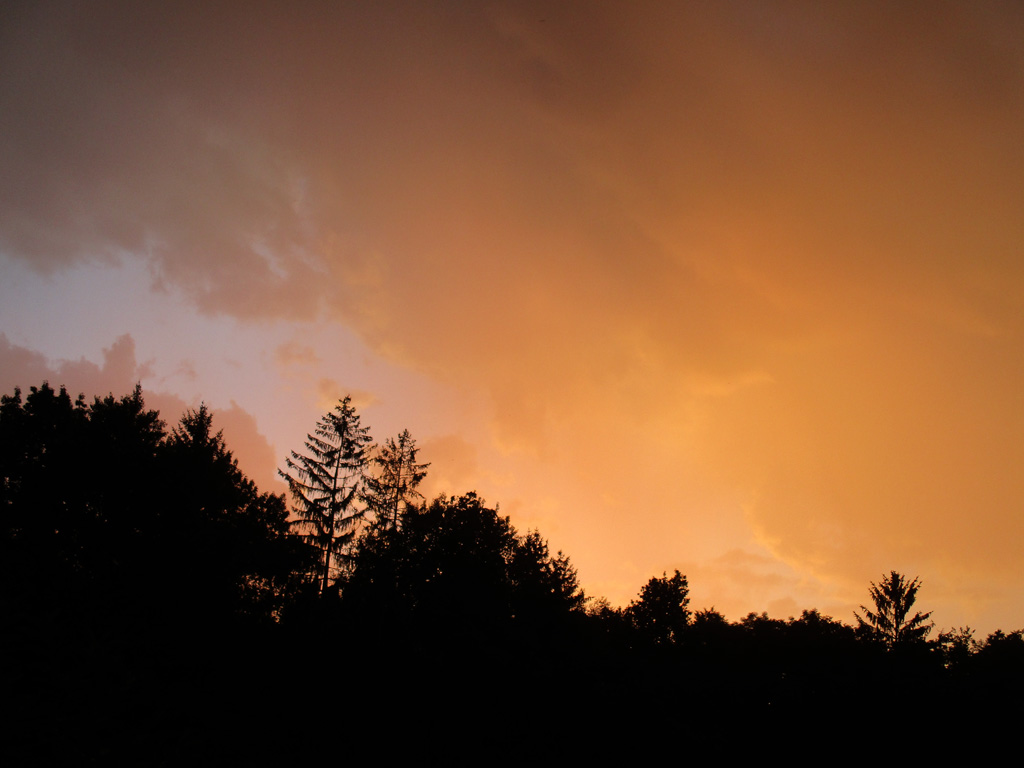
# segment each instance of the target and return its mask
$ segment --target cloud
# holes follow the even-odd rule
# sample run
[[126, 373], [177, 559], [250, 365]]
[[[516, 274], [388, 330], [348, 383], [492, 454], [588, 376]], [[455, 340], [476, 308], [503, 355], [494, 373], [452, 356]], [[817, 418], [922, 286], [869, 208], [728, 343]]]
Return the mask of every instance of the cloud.
[[317, 380], [315, 388], [315, 398], [320, 409], [324, 412], [332, 411], [344, 397], [351, 397], [351, 405], [360, 413], [377, 401], [376, 395], [362, 390], [347, 388], [332, 379], [324, 377]]
[[5, 334], [0, 333], [0, 370], [4, 374], [3, 388], [5, 393], [12, 393], [15, 387], [25, 390], [36, 382], [41, 383], [48, 380], [53, 373], [49, 367], [45, 358], [42, 354], [10, 343]]
[[214, 427], [223, 431], [225, 442], [234, 455], [243, 471], [255, 482], [262, 492], [284, 493], [287, 488], [277, 475], [278, 465], [278, 458], [273, 448], [261, 431], [254, 416], [232, 401], [231, 407], [212, 410]]
[[85, 394], [88, 399], [113, 393], [118, 396], [129, 393], [141, 379], [150, 375], [150, 367], [147, 363], [137, 364], [135, 356], [135, 344], [133, 338], [126, 334], [117, 338], [111, 346], [103, 350], [103, 364], [99, 365], [83, 358], [73, 361], [61, 361], [55, 366], [51, 366], [44, 356], [29, 349], [12, 344], [4, 334], [0, 333], [0, 365], [5, 391], [12, 391], [14, 387], [20, 387], [24, 390], [47, 381], [55, 388], [65, 386], [72, 395]]
[[427, 475], [420, 489], [426, 499], [431, 499], [439, 495], [450, 496], [460, 495], [475, 487], [475, 482], [479, 475], [479, 464], [476, 450], [472, 444], [458, 435], [445, 435], [422, 442], [419, 448], [419, 460], [430, 464]]
[[[621, 549], [638, 570], [706, 560], [736, 547], [763, 547], [797, 572], [826, 584], [860, 584], [893, 566], [942, 574], [937, 589], [967, 573], [984, 573], [990, 584], [1018, 584], [1020, 425], [1021, 242], [1024, 106], [1021, 11], [1002, 4], [942, 4], [925, 21], [901, 8], [858, 3], [644, 7], [518, 4], [440, 8], [413, 3], [290, 7], [221, 5], [201, 12], [111, 2], [58, 12], [55, 6], [20, 6], [0, 34], [0, 248], [43, 271], [130, 254], [146, 260], [156, 284], [207, 311], [254, 321], [329, 319], [355, 329], [375, 352], [470, 393], [485, 393], [492, 408], [486, 443], [474, 442], [480, 475], [559, 516], [567, 538], [586, 547], [585, 568]], [[278, 365], [315, 368], [315, 352], [299, 343], [276, 348]], [[315, 371], [308, 380], [325, 410], [346, 390]]]
[[[149, 363], [137, 363], [134, 338], [127, 334], [118, 337], [111, 346], [103, 350], [103, 365], [84, 359], [52, 363], [39, 353], [12, 343], [0, 332], [0, 389], [6, 394], [12, 393], [17, 386], [26, 394], [29, 388], [47, 382], [55, 388], [65, 387], [73, 398], [82, 393], [87, 401], [110, 394], [120, 397], [131, 392], [137, 384], [152, 376]], [[227, 446], [238, 460], [241, 468], [264, 491], [283, 492], [283, 486], [277, 478], [275, 453], [265, 436], [260, 433], [254, 416], [233, 402], [228, 409], [212, 408], [214, 429], [223, 430]], [[198, 403], [189, 403], [173, 393], [143, 389], [146, 407], [158, 411], [170, 429], [188, 409], [198, 407]]]
[[293, 340], [277, 347], [274, 353], [275, 363], [284, 368], [291, 368], [299, 366], [313, 366], [321, 361], [312, 347]]

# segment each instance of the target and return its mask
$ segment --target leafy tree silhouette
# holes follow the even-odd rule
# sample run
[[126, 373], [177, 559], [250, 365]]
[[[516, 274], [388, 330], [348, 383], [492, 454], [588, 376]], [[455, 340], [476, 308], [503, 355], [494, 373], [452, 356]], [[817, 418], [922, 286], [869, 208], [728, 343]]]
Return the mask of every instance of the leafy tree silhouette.
[[140, 387], [128, 396], [96, 398], [90, 406], [44, 384], [22, 401], [20, 389], [0, 401], [0, 555], [2, 580], [19, 587], [2, 591], [9, 608], [28, 611], [121, 616], [230, 615], [240, 612], [268, 616], [278, 609], [293, 570], [301, 568], [295, 544], [288, 534], [284, 497], [260, 493], [238, 467], [221, 434], [212, 432], [212, 416], [205, 406], [185, 414], [169, 435], [157, 412], [146, 408]]
[[938, 638], [938, 646], [942, 656], [944, 665], [947, 669], [960, 670], [967, 666], [973, 655], [977, 653], [980, 643], [974, 639], [974, 630], [968, 626], [964, 626], [941, 632]]
[[680, 642], [690, 619], [687, 577], [676, 570], [671, 578], [664, 574], [661, 578], [651, 578], [627, 609], [627, 614], [634, 626], [650, 640], [657, 644], [675, 644]]
[[[136, 763], [147, 748], [182, 740], [172, 713], [203, 711], [195, 726], [205, 732], [250, 722], [249, 693], [263, 690], [267, 679], [260, 675], [277, 657], [270, 640], [282, 627], [273, 621], [290, 585], [298, 542], [289, 532], [284, 496], [261, 494], [239, 469], [204, 407], [186, 414], [169, 435], [157, 412], [146, 408], [139, 387], [130, 396], [97, 398], [91, 404], [45, 385], [0, 398], [0, 614], [11, 631], [0, 633], [5, 691], [20, 711], [5, 721], [18, 736], [4, 741], [15, 762], [62, 764], [110, 754], [121, 744]], [[18, 761], [19, 750], [34, 759]]]
[[3, 523], [2, 543], [3, 579], [21, 583], [17, 589], [3, 591], [6, 597], [33, 613], [47, 606], [58, 613], [83, 610], [86, 599], [94, 606], [135, 589], [145, 594], [137, 575], [143, 572], [148, 555], [142, 542], [157, 512], [153, 491], [158, 485], [158, 453], [165, 429], [156, 412], [145, 409], [140, 387], [126, 397], [97, 399], [88, 407], [81, 395], [73, 402], [63, 387], [57, 394], [47, 383], [33, 388], [22, 403], [20, 389], [0, 404], [0, 469]]
[[371, 440], [368, 427], [363, 427], [349, 395], [318, 421], [315, 433], [307, 435], [307, 456], [293, 451], [286, 461], [287, 471], [279, 470], [280, 476], [286, 480], [294, 503], [293, 510], [298, 519], [295, 524], [303, 539], [317, 550], [320, 560], [317, 575], [320, 594], [325, 594], [330, 583], [340, 573], [339, 562], [356, 535], [358, 523], [364, 518], [365, 508], [361, 506], [366, 478]]
[[909, 579], [896, 571], [892, 571], [877, 584], [871, 583], [869, 593], [875, 608], [874, 612], [862, 605], [863, 616], [854, 612], [859, 624], [858, 631], [870, 638], [882, 642], [889, 650], [924, 643], [934, 624], [928, 621], [931, 614], [918, 612], [911, 616], [910, 612], [914, 606], [921, 584], [919, 578]]
[[513, 594], [513, 613], [517, 618], [544, 621], [552, 620], [568, 611], [579, 611], [583, 609], [585, 596], [579, 586], [576, 573], [567, 556], [560, 551], [552, 556], [547, 542], [536, 529], [518, 538], [512, 557], [508, 564], [509, 575], [515, 586]]
[[344, 599], [352, 609], [382, 622], [394, 622], [426, 629], [475, 635], [515, 621], [519, 625], [542, 616], [546, 619], [581, 609], [584, 600], [573, 569], [564, 554], [551, 555], [546, 542], [536, 531], [520, 537], [509, 521], [472, 492], [461, 497], [437, 498], [424, 508], [410, 506], [401, 512], [398, 527], [371, 531], [358, 546], [351, 575], [345, 584]]

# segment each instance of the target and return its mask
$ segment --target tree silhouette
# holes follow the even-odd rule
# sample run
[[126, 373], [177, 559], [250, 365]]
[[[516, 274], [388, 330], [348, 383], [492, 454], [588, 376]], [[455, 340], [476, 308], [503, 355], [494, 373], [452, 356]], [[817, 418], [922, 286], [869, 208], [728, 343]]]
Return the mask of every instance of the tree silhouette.
[[317, 578], [321, 595], [326, 591], [332, 577], [338, 574], [340, 560], [357, 532], [357, 527], [366, 510], [361, 505], [369, 460], [368, 453], [371, 440], [368, 427], [362, 427], [350, 397], [346, 397], [319, 420], [314, 434], [307, 435], [306, 447], [308, 456], [293, 451], [286, 461], [287, 471], [279, 470], [280, 476], [286, 480], [294, 503], [293, 510], [298, 519], [295, 524], [303, 539], [318, 550], [319, 562]]
[[0, 408], [0, 552], [4, 582], [22, 580], [21, 588], [2, 593], [25, 608], [47, 606], [79, 610], [88, 602], [107, 601], [115, 593], [122, 595], [133, 589], [144, 595], [143, 580], [135, 577], [144, 572], [149, 561], [144, 540], [151, 530], [157, 513], [153, 489], [158, 485], [159, 451], [165, 428], [156, 411], [145, 410], [140, 388], [120, 399], [109, 396], [88, 406], [81, 395], [73, 402], [64, 387], [57, 393], [47, 383], [31, 389], [23, 403], [19, 389], [10, 397], [4, 396]]
[[583, 596], [574, 571], [564, 554], [551, 555], [546, 542], [536, 531], [520, 537], [509, 521], [472, 492], [461, 497], [437, 498], [424, 508], [410, 507], [402, 511], [398, 527], [374, 529], [361, 540], [343, 595], [350, 607], [380, 623], [391, 621], [448, 632], [465, 630], [475, 633], [516, 622], [517, 627], [541, 619], [545, 621], [582, 609]]
[[635, 627], [656, 644], [679, 643], [690, 618], [688, 588], [687, 578], [676, 569], [672, 577], [651, 578], [641, 591], [639, 596], [627, 609], [627, 614]]
[[586, 598], [578, 583], [577, 574], [568, 557], [560, 551], [552, 556], [547, 542], [536, 529], [516, 538], [516, 546], [508, 565], [510, 577], [515, 585], [512, 607], [516, 616], [521, 619], [537, 619], [546, 621], [565, 612], [582, 610]]
[[166, 488], [163, 496], [172, 518], [162, 525], [161, 548], [173, 557], [173, 549], [190, 551], [190, 567], [184, 572], [171, 572], [180, 592], [190, 583], [193, 602], [201, 595], [204, 603], [217, 612], [229, 611], [270, 616], [276, 613], [290, 585], [292, 570], [300, 568], [301, 556], [288, 532], [287, 510], [283, 496], [259, 492], [255, 484], [244, 475], [224, 441], [222, 432], [213, 432], [211, 412], [202, 404], [198, 410], [188, 410], [168, 436], [162, 448]]
[[300, 562], [295, 539], [289, 535], [284, 497], [261, 493], [239, 469], [205, 406], [185, 414], [169, 435], [158, 413], [146, 408], [140, 387], [128, 396], [96, 398], [91, 405], [43, 384], [22, 400], [20, 389], [0, 399], [0, 584], [18, 587], [0, 590], [0, 609], [31, 614], [114, 616], [165, 620], [173, 616], [274, 616]]
[[416, 488], [424, 478], [429, 464], [417, 463], [418, 447], [408, 430], [404, 430], [396, 440], [389, 437], [372, 461], [378, 471], [366, 479], [366, 503], [368, 511], [373, 513], [375, 527], [393, 528], [398, 525], [402, 513], [408, 506], [422, 502], [424, 498]]
[[944, 665], [948, 669], [963, 669], [970, 661], [972, 656], [978, 651], [980, 644], [974, 638], [974, 630], [968, 626], [963, 626], [940, 632], [938, 639], [938, 646], [942, 656]]
[[859, 623], [858, 631], [873, 639], [881, 641], [889, 650], [923, 642], [933, 627], [928, 620], [931, 614], [918, 612], [910, 616], [921, 584], [918, 578], [910, 580], [896, 571], [892, 571], [878, 583], [871, 582], [869, 593], [875, 608], [874, 612], [862, 605], [863, 616], [853, 612]]

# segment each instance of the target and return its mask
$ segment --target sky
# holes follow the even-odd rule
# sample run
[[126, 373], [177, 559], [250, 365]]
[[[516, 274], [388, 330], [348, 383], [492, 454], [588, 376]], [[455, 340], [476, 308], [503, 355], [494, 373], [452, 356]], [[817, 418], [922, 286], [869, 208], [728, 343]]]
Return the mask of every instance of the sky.
[[148, 403], [171, 421], [205, 401], [244, 470], [265, 490], [283, 492], [276, 470], [338, 399], [349, 393], [378, 443], [408, 427], [430, 467], [426, 495], [478, 492], [523, 531], [535, 528], [572, 559], [586, 592], [625, 606], [649, 578], [679, 569], [689, 577], [692, 608], [715, 608], [734, 620], [753, 610], [783, 619], [813, 607], [848, 622], [875, 582], [893, 569], [922, 579], [919, 602], [940, 628], [968, 625], [983, 633], [1024, 627], [1024, 31], [1024, 6], [1015, 2], [453, 2], [141, 3], [5, 2], [0, 25], [0, 391], [48, 382], [87, 394], [125, 394], [140, 381]]

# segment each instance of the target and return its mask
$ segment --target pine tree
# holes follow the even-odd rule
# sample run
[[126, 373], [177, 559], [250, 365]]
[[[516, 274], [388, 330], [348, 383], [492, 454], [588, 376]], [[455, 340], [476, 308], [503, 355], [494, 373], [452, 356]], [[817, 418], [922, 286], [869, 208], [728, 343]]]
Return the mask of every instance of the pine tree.
[[874, 612], [862, 605], [863, 617], [853, 612], [859, 623], [859, 630], [871, 637], [881, 641], [888, 649], [923, 642], [934, 625], [928, 621], [931, 614], [918, 612], [908, 618], [921, 584], [918, 578], [910, 580], [893, 570], [889, 576], [884, 577], [878, 585], [872, 582], [869, 593], [875, 608]]
[[405, 509], [424, 500], [416, 488], [425, 477], [429, 463], [421, 464], [417, 463], [418, 448], [408, 430], [404, 430], [397, 439], [389, 438], [373, 459], [378, 471], [367, 480], [366, 504], [374, 516], [375, 527], [389, 529], [396, 528]]
[[287, 481], [297, 519], [294, 524], [306, 541], [319, 551], [318, 579], [320, 594], [326, 591], [332, 576], [336, 577], [340, 563], [357, 532], [359, 523], [365, 513], [363, 501], [371, 440], [368, 427], [362, 427], [350, 397], [346, 396], [335, 408], [320, 419], [313, 435], [307, 435], [306, 447], [308, 456], [293, 451], [286, 461], [287, 471], [279, 470], [279, 474]]

